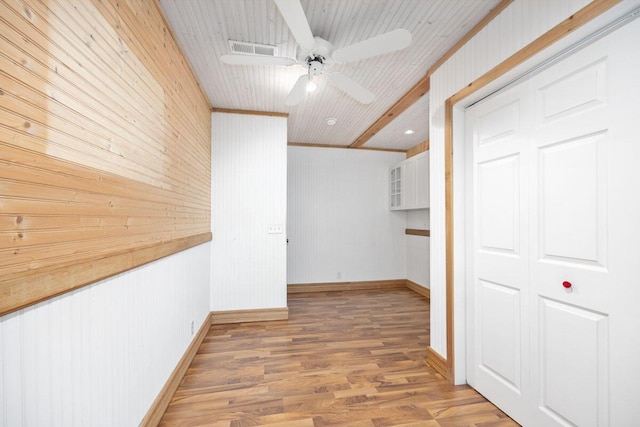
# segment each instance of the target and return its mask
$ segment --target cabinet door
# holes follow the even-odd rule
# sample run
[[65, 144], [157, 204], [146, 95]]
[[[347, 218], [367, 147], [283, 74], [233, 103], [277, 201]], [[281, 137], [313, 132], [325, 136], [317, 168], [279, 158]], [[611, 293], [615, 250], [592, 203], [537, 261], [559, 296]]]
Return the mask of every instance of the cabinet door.
[[422, 209], [429, 207], [429, 153], [425, 152], [403, 161], [393, 166], [390, 170], [390, 210], [396, 210]]
[[401, 209], [402, 205], [402, 165], [396, 165], [390, 169], [390, 209], [393, 210]]
[[409, 159], [404, 161], [403, 170], [404, 175], [403, 202], [402, 207], [405, 209], [412, 209], [416, 207], [416, 163], [415, 159]]
[[429, 208], [429, 153], [425, 152], [416, 157], [416, 208]]

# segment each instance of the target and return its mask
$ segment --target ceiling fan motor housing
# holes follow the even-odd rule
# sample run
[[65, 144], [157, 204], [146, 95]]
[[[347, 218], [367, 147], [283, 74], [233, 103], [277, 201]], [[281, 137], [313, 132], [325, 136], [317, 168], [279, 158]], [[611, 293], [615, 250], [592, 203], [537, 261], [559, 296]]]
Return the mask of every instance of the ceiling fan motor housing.
[[325, 58], [319, 55], [312, 55], [307, 57], [306, 61], [308, 65], [309, 75], [313, 77], [316, 77], [321, 75], [323, 71]]

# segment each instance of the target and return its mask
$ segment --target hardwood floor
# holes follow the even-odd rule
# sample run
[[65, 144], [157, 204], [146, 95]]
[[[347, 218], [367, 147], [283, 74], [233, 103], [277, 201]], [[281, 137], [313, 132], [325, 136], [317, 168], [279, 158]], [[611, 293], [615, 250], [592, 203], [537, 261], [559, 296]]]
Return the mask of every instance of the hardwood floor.
[[425, 298], [407, 289], [289, 294], [289, 320], [257, 323], [213, 325], [161, 421], [159, 426], [223, 426], [236, 427], [262, 425], [299, 427], [312, 426], [425, 426], [429, 427], [470, 426], [518, 426], [512, 420], [468, 386], [451, 386], [425, 362], [429, 336], [429, 305]]

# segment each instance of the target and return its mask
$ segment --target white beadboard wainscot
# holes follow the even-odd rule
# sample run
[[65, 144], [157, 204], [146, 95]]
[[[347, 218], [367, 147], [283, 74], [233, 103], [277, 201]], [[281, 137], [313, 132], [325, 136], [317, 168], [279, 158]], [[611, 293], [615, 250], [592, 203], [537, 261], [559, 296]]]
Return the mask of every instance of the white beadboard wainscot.
[[[425, 288], [429, 288], [430, 252], [430, 237], [410, 235], [407, 235], [407, 258], [406, 262], [407, 266], [407, 279]], [[417, 210], [411, 210], [407, 212], [407, 228], [412, 229], [429, 229], [429, 219], [430, 209], [419, 209]]]
[[4, 427], [25, 426], [134, 426], [140, 423], [192, 340], [192, 326], [196, 333], [209, 314], [209, 269], [210, 247], [209, 242], [102, 281], [4, 316], [0, 318], [0, 425]]
[[387, 280], [406, 278], [406, 211], [389, 211], [389, 167], [405, 158], [404, 153], [328, 148], [289, 146], [288, 206], [288, 238], [287, 279], [289, 284]]
[[[221, 311], [274, 308], [286, 308], [286, 247], [287, 117], [214, 112], [212, 116], [212, 231], [213, 235], [211, 259], [211, 311]], [[276, 232], [269, 232], [272, 227], [280, 227]]]

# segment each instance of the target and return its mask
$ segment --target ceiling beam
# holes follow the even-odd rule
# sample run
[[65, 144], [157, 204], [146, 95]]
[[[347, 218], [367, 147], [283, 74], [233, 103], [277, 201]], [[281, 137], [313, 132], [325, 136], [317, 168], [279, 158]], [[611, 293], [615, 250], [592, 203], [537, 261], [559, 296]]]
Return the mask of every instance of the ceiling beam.
[[[355, 147], [344, 145], [321, 144], [317, 143], [306, 143], [288, 142], [288, 146], [311, 147], [329, 148], [350, 149]], [[406, 153], [408, 151], [404, 149], [378, 148], [377, 147], [361, 147], [361, 149], [377, 151], [398, 152]]]
[[350, 145], [350, 148], [359, 148], [408, 108], [420, 99], [424, 94], [428, 93], [430, 81], [428, 73], [388, 110], [356, 140]]
[[429, 141], [428, 139], [410, 148], [406, 151], [406, 157], [409, 158], [429, 150]]
[[210, 110], [214, 113], [242, 114], [247, 115], [255, 115], [275, 117], [288, 117], [290, 113], [269, 112], [265, 111], [243, 110], [239, 109], [235, 109], [219, 108], [215, 107]]
[[352, 148], [360, 148], [381, 130], [416, 102], [430, 90], [430, 76], [465, 44], [472, 38], [511, 3], [514, 0], [501, 0], [501, 2], [495, 7], [436, 62], [431, 66], [424, 77], [419, 81], [406, 93], [388, 110], [379, 118], [361, 135], [348, 147]]

